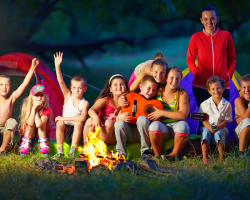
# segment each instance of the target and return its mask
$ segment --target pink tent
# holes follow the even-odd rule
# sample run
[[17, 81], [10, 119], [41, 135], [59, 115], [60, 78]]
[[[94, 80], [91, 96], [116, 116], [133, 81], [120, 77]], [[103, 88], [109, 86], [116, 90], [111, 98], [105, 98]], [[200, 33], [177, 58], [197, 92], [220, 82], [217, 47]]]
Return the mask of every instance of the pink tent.
[[[43, 62], [39, 60], [39, 64], [36, 70], [36, 75], [35, 84], [41, 84], [45, 86], [46, 93], [49, 97], [50, 101], [50, 105], [53, 112], [53, 122], [56, 116], [62, 115], [62, 109], [64, 98], [61, 91], [55, 75]], [[22, 53], [9, 53], [0, 57], [0, 74], [5, 74], [11, 77], [11, 82], [12, 88], [17, 88], [19, 83], [15, 83], [18, 76], [23, 78], [23, 77], [29, 70], [31, 65], [32, 59], [35, 57], [28, 54]], [[21, 100], [27, 96], [28, 96], [29, 89], [33, 86], [34, 82], [26, 89], [27, 90], [20, 98]], [[55, 138], [55, 123], [51, 123], [54, 125], [52, 126], [50, 138]], [[17, 109], [20, 113], [20, 107], [15, 103], [14, 109]], [[17, 120], [17, 116], [11, 116], [14, 118]]]

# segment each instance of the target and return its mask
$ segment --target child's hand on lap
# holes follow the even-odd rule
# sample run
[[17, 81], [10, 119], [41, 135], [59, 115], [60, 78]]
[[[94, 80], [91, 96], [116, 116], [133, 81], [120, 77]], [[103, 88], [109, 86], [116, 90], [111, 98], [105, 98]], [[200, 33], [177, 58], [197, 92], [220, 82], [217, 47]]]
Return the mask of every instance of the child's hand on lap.
[[96, 127], [100, 126], [99, 127], [103, 126], [103, 125], [99, 117], [95, 117], [94, 119], [93, 117], [93, 121], [91, 126], [92, 126], [91, 130], [94, 131], [95, 131], [95, 127]]
[[55, 119], [55, 123], [58, 121], [62, 120], [62, 116], [57, 116]]
[[131, 114], [130, 116], [129, 112], [123, 112], [125, 113], [120, 113], [117, 118], [117, 120], [122, 120], [126, 122], [130, 122], [132, 119]]

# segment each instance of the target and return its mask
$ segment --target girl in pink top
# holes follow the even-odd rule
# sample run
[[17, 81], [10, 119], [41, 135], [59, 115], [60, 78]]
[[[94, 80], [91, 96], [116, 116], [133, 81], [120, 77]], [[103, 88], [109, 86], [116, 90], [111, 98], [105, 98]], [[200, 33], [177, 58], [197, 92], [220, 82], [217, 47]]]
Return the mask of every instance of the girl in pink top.
[[89, 128], [91, 127], [93, 132], [95, 129], [95, 127], [100, 126], [102, 127], [100, 134], [100, 138], [107, 144], [107, 143], [111, 144], [115, 144], [116, 142], [114, 130], [114, 124], [116, 120], [116, 116], [119, 112], [120, 108], [118, 100], [119, 97], [126, 92], [128, 88], [128, 84], [126, 78], [119, 74], [115, 74], [108, 80], [105, 86], [92, 107], [89, 109], [88, 113], [90, 117], [86, 122], [83, 131], [84, 145], [86, 145], [86, 136], [87, 136], [89, 132]]

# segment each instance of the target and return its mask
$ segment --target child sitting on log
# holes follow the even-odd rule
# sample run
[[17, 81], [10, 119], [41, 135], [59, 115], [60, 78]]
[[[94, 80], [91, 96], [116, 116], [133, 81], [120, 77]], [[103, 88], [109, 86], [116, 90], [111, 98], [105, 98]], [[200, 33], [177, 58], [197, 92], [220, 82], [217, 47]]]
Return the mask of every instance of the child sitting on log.
[[58, 153], [53, 156], [54, 160], [61, 157], [64, 157], [63, 148], [63, 142], [72, 142], [70, 151], [68, 155], [70, 157], [75, 157], [75, 151], [77, 150], [80, 139], [82, 132], [83, 121], [85, 121], [87, 116], [87, 111], [89, 106], [89, 102], [85, 100], [82, 96], [85, 91], [86, 93], [87, 87], [87, 82], [86, 78], [81, 75], [74, 76], [71, 80], [70, 91], [67, 87], [63, 79], [60, 66], [62, 62], [63, 58], [63, 53], [60, 52], [55, 54], [54, 55], [55, 64], [57, 79], [63, 94], [64, 98], [63, 112], [62, 116], [55, 117], [56, 127], [56, 135], [57, 147]]
[[[150, 142], [149, 133], [148, 129], [150, 124], [150, 120], [147, 117], [143, 116], [139, 116], [135, 125], [128, 123], [131, 121], [132, 117], [128, 112], [123, 112], [125, 113], [119, 113], [119, 114], [116, 119], [115, 128], [116, 141], [117, 141], [116, 145], [116, 149], [119, 154], [122, 155], [127, 156], [126, 146], [126, 142], [140, 142], [141, 144], [141, 150], [142, 158], [146, 158], [148, 154], [152, 154], [152, 150], [150, 148]], [[153, 98], [156, 92], [158, 84], [155, 80], [153, 76], [147, 75], [142, 78], [141, 84], [139, 86], [140, 90], [139, 94], [143, 96], [145, 99], [149, 100]]]
[[20, 136], [22, 137], [22, 141], [19, 150], [21, 157], [26, 155], [30, 150], [30, 145], [31, 141], [35, 136], [35, 129], [39, 137], [38, 141], [39, 143], [39, 150], [41, 154], [45, 157], [47, 157], [50, 150], [47, 141], [49, 137], [50, 133], [50, 129], [52, 116], [52, 112], [49, 105], [49, 99], [45, 92], [43, 85], [39, 85], [37, 84], [32, 87], [30, 91], [30, 95], [26, 98], [23, 101], [20, 118]]
[[245, 152], [243, 151], [246, 150], [250, 140], [250, 74], [248, 74], [243, 76], [240, 80], [240, 90], [242, 94], [242, 96], [235, 99], [235, 116], [237, 124], [238, 125], [235, 130], [236, 136], [236, 137], [239, 141], [239, 150], [241, 154]]
[[224, 157], [223, 155], [225, 146], [226, 136], [228, 135], [228, 131], [226, 127], [227, 123], [232, 121], [232, 110], [230, 102], [229, 102], [221, 96], [226, 87], [225, 81], [221, 78], [217, 76], [214, 76], [209, 78], [206, 84], [207, 89], [211, 96], [211, 97], [200, 104], [199, 112], [203, 112], [209, 114], [209, 121], [203, 121], [204, 127], [201, 127], [201, 131], [202, 135], [201, 140], [203, 159], [203, 163], [206, 164], [208, 163], [208, 149], [211, 141], [217, 144], [218, 149], [220, 158], [222, 161]]

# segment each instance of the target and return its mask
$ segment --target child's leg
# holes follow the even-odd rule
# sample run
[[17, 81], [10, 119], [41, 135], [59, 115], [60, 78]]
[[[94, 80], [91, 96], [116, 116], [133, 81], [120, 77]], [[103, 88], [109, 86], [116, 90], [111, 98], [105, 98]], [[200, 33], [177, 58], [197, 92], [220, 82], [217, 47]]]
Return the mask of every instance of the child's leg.
[[162, 150], [162, 146], [163, 140], [166, 140], [170, 138], [171, 136], [171, 134], [167, 126], [162, 123], [158, 121], [155, 121], [151, 123], [149, 127], [149, 133], [150, 141], [154, 151], [154, 153], [156, 157], [160, 157], [161, 155]]
[[172, 160], [175, 160], [175, 155], [179, 156], [180, 153], [185, 146], [188, 140], [188, 134], [190, 133], [190, 129], [188, 123], [184, 121], [179, 121], [181, 122], [177, 122], [173, 127], [173, 130], [175, 134], [174, 139], [174, 146], [173, 151], [168, 155], [170, 155]]
[[139, 116], [141, 117], [138, 117], [136, 124], [137, 125], [137, 129], [140, 135], [141, 150], [141, 154], [142, 154], [146, 151], [151, 152], [150, 145], [149, 131], [148, 131], [150, 123], [150, 120], [144, 116]]
[[5, 129], [3, 135], [3, 140], [0, 148], [0, 152], [5, 151], [5, 150], [7, 146], [11, 141], [13, 139], [14, 135], [17, 125], [17, 123], [15, 119], [11, 118], [7, 120], [5, 124]]
[[30, 150], [30, 145], [32, 138], [33, 135], [34, 137], [35, 129], [35, 125], [32, 126], [26, 125], [24, 135], [22, 139], [22, 140], [21, 144], [19, 148], [19, 152], [21, 153], [21, 157], [23, 155], [26, 155]]
[[226, 137], [228, 134], [228, 133], [227, 129], [223, 128], [224, 129], [220, 129], [215, 132], [214, 137], [215, 142], [218, 144], [218, 148], [220, 159], [221, 160], [223, 160], [224, 156], [223, 154], [225, 150], [225, 147]]
[[39, 145], [39, 149], [40, 153], [44, 155], [45, 156], [47, 156], [47, 154], [50, 150], [48, 149], [50, 149], [47, 142], [48, 139], [46, 137], [46, 130], [47, 130], [46, 128], [47, 124], [45, 123], [42, 127], [38, 128], [38, 132], [39, 140], [38, 138]]
[[209, 130], [210, 129], [208, 129], [205, 127], [201, 127], [201, 136], [202, 134], [201, 139], [202, 152], [203, 156], [203, 162], [205, 163], [209, 162], [207, 161], [208, 157], [208, 151], [210, 143], [213, 137], [213, 136]]
[[61, 120], [57, 121], [56, 126], [56, 137], [57, 145], [62, 145], [64, 141], [64, 139], [65, 125], [64, 121], [59, 121]]
[[86, 145], [86, 140], [88, 133], [89, 135], [89, 129], [92, 127], [90, 127], [93, 121], [92, 117], [91, 119], [90, 117], [85, 123], [83, 130], [83, 137], [84, 145]]
[[78, 145], [79, 142], [81, 137], [82, 131], [83, 123], [79, 121], [75, 121], [74, 126], [74, 130], [72, 138], [72, 144], [74, 144]]
[[249, 145], [250, 137], [250, 126], [247, 126], [247, 127], [243, 129], [240, 133], [239, 138], [239, 151], [244, 151], [245, 148], [246, 150], [248, 143]]
[[134, 142], [134, 131], [132, 125], [128, 124], [130, 123], [125, 122], [122, 120], [118, 120], [114, 125], [115, 134], [117, 143], [116, 144], [116, 151], [121, 155], [127, 156], [126, 147], [126, 141]]
[[72, 141], [71, 148], [69, 153], [69, 157], [73, 157], [75, 156], [75, 152], [78, 147], [79, 141], [82, 133], [82, 129], [83, 123], [79, 121], [75, 121], [74, 124], [74, 131], [72, 137]]
[[115, 144], [116, 142], [114, 130], [114, 127], [115, 121], [110, 119], [107, 119], [104, 126], [101, 130], [100, 134], [100, 138], [107, 144]]

